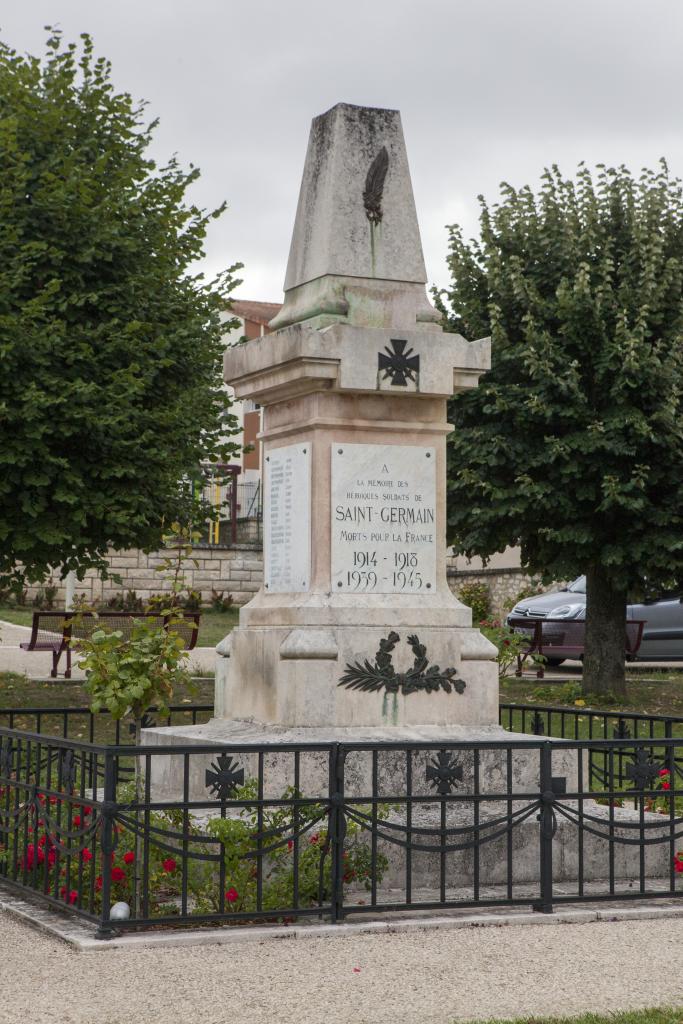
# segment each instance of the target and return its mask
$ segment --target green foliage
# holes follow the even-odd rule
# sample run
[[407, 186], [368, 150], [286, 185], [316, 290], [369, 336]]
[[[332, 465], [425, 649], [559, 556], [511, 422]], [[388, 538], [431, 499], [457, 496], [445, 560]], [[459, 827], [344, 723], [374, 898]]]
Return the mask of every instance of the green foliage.
[[131, 589], [124, 592], [118, 593], [107, 600], [106, 605], [107, 610], [131, 612], [143, 612], [145, 609], [145, 603], [135, 590]]
[[226, 439], [236, 427], [221, 380], [222, 336], [228, 326], [220, 321], [234, 284], [234, 266], [209, 285], [189, 270], [201, 255], [208, 225], [224, 208], [208, 213], [187, 202], [185, 194], [200, 172], [182, 169], [175, 158], [158, 168], [148, 154], [156, 123], [144, 124], [143, 107], [113, 88], [109, 62], [95, 56], [90, 38], [64, 46], [57, 31], [51, 32], [44, 59], [22, 56], [0, 42], [0, 565], [0, 574], [41, 581], [53, 565], [82, 574], [90, 566], [105, 572], [107, 548], [158, 547], [162, 521], [184, 516], [192, 499], [191, 482], [200, 476], [200, 462], [227, 462], [236, 447]]
[[54, 584], [52, 577], [51, 577], [44, 587], [40, 587], [38, 591], [32, 599], [31, 604], [35, 609], [48, 611], [54, 608], [58, 592], [58, 588]]
[[[273, 834], [290, 834], [308, 829], [299, 839], [298, 869], [299, 898], [303, 906], [314, 906], [320, 899], [329, 899], [331, 892], [331, 859], [324, 806], [317, 804], [300, 806], [296, 823], [293, 810], [287, 807], [264, 810], [262, 831]], [[212, 818], [207, 825], [207, 833], [221, 840], [224, 844], [225, 875], [227, 883], [237, 895], [232, 908], [236, 912], [256, 909], [256, 875], [253, 854], [259, 849], [254, 837], [258, 830], [258, 818], [256, 809], [246, 806], [237, 818]], [[262, 884], [264, 909], [276, 909], [292, 904], [294, 892], [294, 842], [290, 840], [269, 851]], [[343, 859], [345, 884], [360, 883], [369, 891], [371, 885], [371, 853], [360, 826], [352, 820], [347, 820]], [[234, 795], [234, 799], [247, 800], [257, 798], [257, 782], [251, 780]], [[388, 864], [386, 857], [380, 852], [377, 856], [376, 879], [380, 883]], [[206, 909], [217, 909], [215, 886], [210, 885], [206, 890]], [[302, 796], [289, 787], [283, 795], [283, 799], [291, 800]], [[389, 808], [380, 806], [377, 813], [380, 820], [387, 817]], [[201, 892], [195, 892], [196, 897], [201, 899]], [[320, 887], [322, 863], [322, 892]], [[270, 845], [278, 843], [275, 837]]]
[[[516, 632], [509, 627], [496, 620], [490, 621], [484, 620], [479, 623], [482, 634], [495, 645], [498, 651], [497, 660], [499, 675], [499, 679], [504, 679], [516, 665], [518, 655], [528, 648], [529, 643], [527, 635]], [[540, 660], [538, 656], [534, 656], [532, 660], [536, 662]]]
[[466, 243], [458, 227], [451, 228], [449, 265], [453, 281], [440, 300], [447, 326], [471, 339], [491, 333], [493, 366], [478, 388], [454, 397], [449, 414], [456, 427], [449, 440], [448, 535], [458, 552], [486, 557], [510, 545], [520, 545], [523, 564], [546, 578], [568, 579], [591, 566], [599, 566], [613, 587], [622, 590], [645, 576], [661, 585], [683, 570], [683, 202], [681, 187], [662, 162], [658, 172], [644, 171], [636, 181], [626, 169], [599, 168], [595, 178], [581, 165], [575, 181], [563, 178], [557, 168], [544, 172], [540, 192], [503, 185], [501, 204], [490, 207], [481, 199], [481, 239]]
[[[247, 802], [258, 797], [258, 784], [251, 778], [230, 799], [247, 803], [227, 818], [211, 818], [205, 825], [181, 809], [149, 812], [147, 853], [146, 896], [150, 917], [178, 914], [182, 879], [182, 851], [165, 841], [159, 846], [159, 837], [169, 831], [187, 837], [187, 888], [190, 914], [215, 913], [221, 909], [221, 895], [226, 912], [248, 913], [257, 909], [257, 864], [259, 820], [257, 810]], [[326, 827], [327, 811], [323, 804], [300, 805], [297, 815], [291, 807], [264, 809], [261, 830], [274, 836], [268, 841], [269, 851], [263, 855], [261, 908], [275, 912], [294, 904], [294, 862], [298, 863], [298, 896], [301, 907], [314, 906], [330, 898], [332, 850]], [[66, 904], [76, 904], [79, 893], [72, 887], [78, 884], [91, 912], [101, 912], [102, 857], [93, 857], [89, 851], [73, 854], [71, 875], [67, 874], [63, 856], [61, 870], [51, 849], [54, 843], [48, 832], [38, 830], [26, 857], [21, 859], [18, 867], [31, 869], [37, 856], [38, 869], [37, 886], [59, 891]], [[121, 901], [140, 906], [139, 880], [142, 873], [143, 848], [135, 831], [121, 824], [115, 824], [116, 845], [111, 861], [111, 903]], [[344, 841], [342, 884], [371, 889], [372, 854], [368, 836], [357, 823], [348, 820]], [[136, 806], [141, 796], [130, 782], [117, 787], [117, 803]], [[388, 865], [387, 857], [379, 850], [376, 857], [375, 878], [379, 885]], [[92, 808], [74, 808], [79, 816], [71, 826], [76, 829], [86, 826]], [[221, 851], [225, 868], [223, 888], [218, 863], [203, 858]], [[302, 796], [289, 787], [280, 798], [288, 801]], [[386, 806], [378, 806], [378, 819], [383, 820], [389, 814]], [[0, 841], [0, 864], [9, 859]], [[207, 842], [207, 837], [220, 841], [220, 845]], [[297, 845], [289, 837], [297, 831]]]
[[458, 597], [464, 604], [472, 610], [472, 617], [474, 624], [478, 623], [487, 618], [490, 612], [491, 598], [490, 591], [488, 585], [484, 583], [479, 583], [472, 582], [465, 583], [458, 589]]
[[234, 605], [234, 600], [231, 594], [226, 594], [222, 591], [217, 591], [212, 588], [211, 597], [211, 610], [221, 614], [226, 613], [232, 609]]
[[187, 655], [182, 638], [170, 627], [168, 631], [141, 620], [135, 620], [128, 638], [119, 630], [108, 632], [98, 627], [86, 638], [78, 642], [81, 658], [78, 665], [86, 671], [84, 687], [91, 698], [90, 708], [96, 712], [106, 707], [117, 720], [129, 714], [137, 721], [142, 718], [148, 707], [158, 705], [163, 713], [176, 685], [190, 685], [190, 678], [184, 666]]
[[[86, 670], [85, 690], [91, 695], [91, 710], [96, 712], [105, 706], [116, 719], [129, 715], [133, 716], [138, 743], [141, 718], [153, 703], [164, 712], [176, 686], [183, 685], [192, 689], [192, 681], [184, 665], [188, 653], [177, 629], [183, 622], [182, 608], [186, 586], [184, 568], [188, 561], [196, 566], [196, 561], [192, 556], [192, 544], [198, 535], [191, 527], [174, 521], [163, 537], [166, 553], [155, 570], [168, 586], [169, 592], [159, 596], [154, 610], [168, 617], [165, 627], [154, 621], [135, 620], [128, 638], [119, 630], [107, 631], [103, 628], [96, 628], [83, 637], [83, 628], [78, 628], [77, 650], [82, 656], [78, 666]], [[137, 612], [137, 595], [130, 590], [127, 596]], [[82, 627], [84, 619], [76, 614], [75, 625]], [[136, 762], [136, 781], [140, 781]]]

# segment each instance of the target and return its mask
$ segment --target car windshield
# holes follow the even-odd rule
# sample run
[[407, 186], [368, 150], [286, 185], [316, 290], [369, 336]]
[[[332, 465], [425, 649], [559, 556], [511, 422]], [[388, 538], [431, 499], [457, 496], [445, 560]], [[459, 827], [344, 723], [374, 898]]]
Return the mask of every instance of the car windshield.
[[573, 581], [567, 588], [568, 592], [586, 594], [586, 576], [581, 576]]

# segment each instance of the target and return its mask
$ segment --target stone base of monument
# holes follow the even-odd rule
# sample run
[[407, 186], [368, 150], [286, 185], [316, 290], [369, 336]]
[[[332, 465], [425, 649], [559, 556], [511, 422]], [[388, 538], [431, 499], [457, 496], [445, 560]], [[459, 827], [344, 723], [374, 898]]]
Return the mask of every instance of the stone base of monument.
[[[396, 632], [360, 623], [314, 627], [269, 626], [234, 629], [229, 638], [229, 657], [223, 641], [216, 667], [216, 715], [227, 720], [252, 718], [263, 723], [320, 728], [331, 722], [343, 727], [458, 726], [470, 727], [496, 721], [498, 712], [498, 668], [491, 660], [491, 645], [476, 629], [452, 626], [401, 626], [400, 609], [396, 610]], [[431, 690], [388, 693], [374, 661], [387, 637], [396, 636], [393, 667], [400, 678], [411, 672], [416, 659], [409, 643], [418, 641], [415, 630], [419, 630], [419, 642], [428, 653], [427, 671], [437, 672], [439, 679]], [[344, 674], [350, 677], [348, 685], [339, 685]], [[364, 611], [370, 619], [371, 609]]]
[[[363, 840], [373, 844], [383, 870], [380, 889], [400, 889], [409, 877], [411, 886], [427, 889], [440, 888], [442, 876], [452, 886], [537, 882], [540, 872], [539, 809], [541, 758], [538, 737], [509, 733], [497, 726], [474, 729], [430, 726], [370, 728], [283, 728], [254, 722], [213, 720], [205, 725], [146, 729], [142, 741], [150, 750], [150, 796], [153, 801], [187, 800], [205, 804], [198, 813], [202, 818], [221, 813], [220, 801], [213, 812], [207, 781], [217, 766], [217, 756], [209, 749], [214, 745], [231, 758], [231, 770], [244, 771], [244, 779], [261, 778], [263, 800], [278, 800], [294, 785], [304, 798], [326, 800], [330, 792], [330, 744], [343, 744], [343, 797], [349, 820], [361, 825]], [[669, 843], [633, 844], [637, 832], [624, 827], [645, 824], [649, 841], [665, 836], [668, 823], [654, 829], [661, 819], [656, 815], [600, 805], [589, 798], [563, 801], [561, 794], [585, 791], [589, 777], [586, 751], [558, 746], [551, 754], [552, 779], [565, 814], [558, 809], [553, 847], [553, 878], [571, 882], [638, 876], [643, 858], [644, 878], [666, 877], [670, 858]], [[446, 800], [440, 801], [434, 787], [447, 756], [453, 785]], [[154, 755], [154, 747], [183, 746], [183, 752]], [[401, 745], [393, 748], [377, 746], [387, 742]], [[234, 814], [228, 802], [222, 813]], [[192, 746], [204, 748], [194, 755]]]
[[[582, 813], [600, 821], [590, 821], [591, 831], [577, 828], [576, 824], [558, 814], [553, 842], [553, 880], [570, 884], [576, 892], [580, 876], [584, 882], [639, 877], [641, 846], [632, 843], [634, 832], [624, 826], [641, 824], [640, 812], [615, 807], [612, 823], [611, 843], [609, 808], [592, 800], [583, 800]], [[484, 841], [467, 849], [445, 853], [444, 858], [444, 873], [449, 885], [468, 886], [506, 885], [510, 876], [515, 885], [538, 882], [540, 877], [539, 830], [538, 816], [535, 812], [512, 829], [509, 842], [507, 832], [487, 842], [485, 828], [480, 834]], [[441, 875], [441, 853], [434, 852], [412, 853], [410, 874], [413, 885], [439, 890]], [[391, 889], [405, 888], [407, 861], [406, 851], [393, 844], [380, 841], [378, 847], [387, 859], [388, 864], [381, 885]], [[665, 878], [670, 870], [670, 848], [668, 842], [653, 843], [642, 848], [644, 879]], [[668, 824], [656, 829], [662, 819], [659, 815], [645, 813], [641, 823], [650, 827], [647, 833], [648, 840], [669, 838]], [[412, 826], [433, 827], [440, 819], [439, 808], [426, 806], [423, 811], [412, 816]], [[579, 809], [577, 801], [567, 801], [565, 806], [578, 815]], [[455, 825], [458, 818], [447, 818], [447, 825]], [[472, 833], [463, 833], [462, 842], [472, 838]], [[402, 820], [391, 815], [386, 824]], [[488, 831], [493, 833], [501, 829], [494, 825]], [[432, 836], [430, 841], [438, 846], [438, 838]], [[427, 842], [430, 838], [424, 836], [416, 842]], [[486, 816], [480, 818], [480, 823], [486, 823]]]
[[[344, 763], [344, 796], [353, 801], [376, 796], [406, 794], [406, 759], [411, 752], [411, 796], [433, 796], [426, 770], [438, 751], [462, 743], [471, 745], [469, 749], [458, 748], [453, 752], [458, 761], [459, 788], [464, 793], [473, 791], [475, 770], [477, 775], [476, 791], [481, 795], [506, 793], [509, 768], [509, 791], [517, 798], [539, 790], [541, 772], [537, 736], [510, 733], [499, 726], [478, 727], [448, 726], [324, 727], [307, 728], [267, 725], [251, 720], [226, 720], [215, 718], [202, 725], [147, 728], [141, 733], [144, 746], [221, 746], [240, 762], [246, 780], [259, 776], [259, 754], [248, 747], [264, 748], [262, 773], [264, 798], [280, 798], [287, 787], [294, 785], [294, 749], [306, 745], [299, 753], [299, 789], [304, 797], [325, 799], [330, 792], [329, 744], [341, 744], [348, 748]], [[185, 786], [190, 801], [207, 800], [206, 773], [216, 756], [211, 753], [184, 753], [151, 757], [151, 788], [153, 800], [179, 800]], [[577, 786], [576, 751], [557, 749], [552, 754], [552, 775], [566, 780], [567, 790]], [[493, 745], [507, 742], [516, 744], [509, 751]], [[398, 744], [398, 749], [381, 748], [384, 743]]]

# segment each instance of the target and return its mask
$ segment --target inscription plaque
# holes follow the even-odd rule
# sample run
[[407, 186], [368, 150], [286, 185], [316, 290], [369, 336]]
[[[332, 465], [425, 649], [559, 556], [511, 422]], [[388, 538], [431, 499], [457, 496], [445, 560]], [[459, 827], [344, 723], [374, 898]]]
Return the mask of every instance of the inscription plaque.
[[264, 587], [268, 593], [308, 591], [310, 583], [310, 443], [286, 446], [270, 450], [265, 461], [264, 542]]
[[372, 593], [428, 593], [436, 588], [436, 482], [435, 449], [418, 446], [372, 445], [339, 442], [332, 446], [331, 499], [331, 568], [332, 590], [339, 592]]

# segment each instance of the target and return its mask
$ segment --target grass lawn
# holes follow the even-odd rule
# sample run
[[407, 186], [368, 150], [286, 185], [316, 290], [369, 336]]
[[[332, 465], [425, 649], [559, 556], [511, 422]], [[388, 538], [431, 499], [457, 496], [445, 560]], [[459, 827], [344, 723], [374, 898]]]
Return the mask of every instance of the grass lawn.
[[478, 1024], [683, 1024], [683, 1009], [671, 1008], [660, 1008], [635, 1011], [617, 1012], [606, 1015], [588, 1013], [571, 1017], [529, 1017], [504, 1020], [490, 1018], [483, 1022], [479, 1020]]
[[[0, 672], [0, 708], [33, 707], [87, 707], [90, 699], [83, 686], [83, 680], [59, 678], [48, 682], [29, 678], [21, 674], [10, 672]], [[172, 704], [193, 703], [212, 703], [214, 698], [214, 680], [206, 678], [196, 682], [197, 691], [193, 694], [184, 688], [176, 689]]]
[[[202, 611], [201, 616], [198, 642], [198, 646], [214, 647], [238, 623], [239, 608], [233, 608], [223, 613], [208, 611]], [[1, 606], [0, 611], [0, 619], [18, 625], [31, 626], [33, 617], [33, 609]]]
[[652, 670], [648, 670], [646, 679], [636, 675], [628, 678], [626, 700], [598, 701], [580, 694], [580, 676], [568, 684], [565, 680], [552, 681], [548, 679], [543, 680], [508, 678], [500, 685], [500, 701], [504, 703], [524, 703], [574, 707], [577, 699], [585, 700], [585, 706], [595, 710], [637, 712], [648, 714], [683, 716], [683, 670], [677, 673]]

